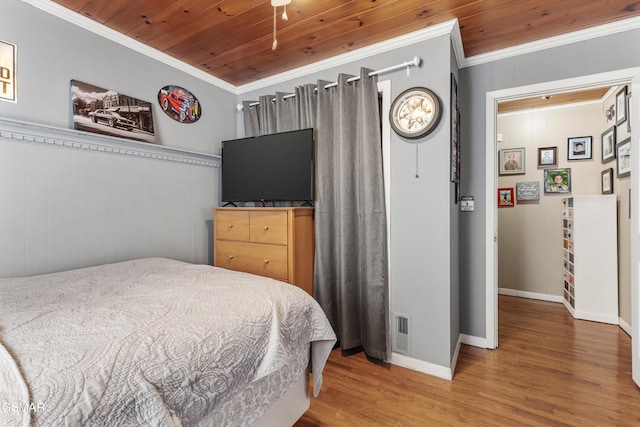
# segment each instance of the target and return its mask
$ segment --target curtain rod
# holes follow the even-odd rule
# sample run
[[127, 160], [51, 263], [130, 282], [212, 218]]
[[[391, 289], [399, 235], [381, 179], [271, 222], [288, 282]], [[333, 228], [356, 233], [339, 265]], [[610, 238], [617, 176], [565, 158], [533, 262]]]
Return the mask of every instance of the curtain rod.
[[[370, 72], [367, 76], [371, 77], [375, 75], [381, 74], [397, 70], [406, 67], [408, 72], [410, 66], [418, 67], [421, 63], [421, 58], [415, 56], [412, 60], [403, 62], [403, 63], [392, 66], [379, 70]], [[347, 83], [351, 83], [360, 79], [360, 76], [355, 76], [347, 79]], [[326, 89], [337, 86], [338, 84], [337, 82], [326, 84], [323, 88]], [[283, 99], [291, 98], [297, 96], [293, 92], [292, 94], [284, 95]], [[260, 102], [254, 102], [250, 104], [249, 103], [249, 107], [259, 106]], [[238, 111], [243, 111], [243, 105], [238, 103], [237, 107]], [[275, 97], [273, 101], [271, 102], [275, 101]]]

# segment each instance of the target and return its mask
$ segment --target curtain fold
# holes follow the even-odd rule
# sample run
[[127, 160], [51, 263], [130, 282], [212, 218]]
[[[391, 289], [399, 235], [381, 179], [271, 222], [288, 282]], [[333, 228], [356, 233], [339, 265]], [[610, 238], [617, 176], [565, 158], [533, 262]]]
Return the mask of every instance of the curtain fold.
[[348, 75], [339, 75], [337, 86], [323, 89], [328, 82], [318, 80], [317, 85], [306, 85], [296, 88], [296, 96], [282, 100], [282, 94], [260, 97], [260, 106], [249, 109], [248, 102], [243, 105], [246, 137], [309, 127], [315, 128], [316, 146], [316, 190], [315, 211], [316, 249], [314, 273], [314, 296], [324, 310], [338, 336], [341, 348], [346, 352], [363, 349], [368, 356], [384, 361], [389, 360], [388, 329], [388, 287], [386, 223], [377, 76], [368, 77], [370, 70], [362, 69], [360, 79], [350, 83]]

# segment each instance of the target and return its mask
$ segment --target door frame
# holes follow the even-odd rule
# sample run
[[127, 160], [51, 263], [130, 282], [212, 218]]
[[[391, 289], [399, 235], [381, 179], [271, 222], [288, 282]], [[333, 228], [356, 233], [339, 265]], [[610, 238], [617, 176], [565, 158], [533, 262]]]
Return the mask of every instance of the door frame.
[[[486, 322], [486, 347], [492, 349], [498, 347], [498, 264], [497, 260], [498, 234], [497, 207], [495, 201], [498, 175], [496, 167], [497, 159], [497, 108], [498, 102], [584, 89], [597, 86], [630, 84], [632, 89], [637, 95], [631, 97], [630, 116], [632, 133], [631, 140], [639, 140], [634, 146], [640, 146], [639, 134], [640, 130], [640, 67], [632, 68], [579, 77], [486, 92], [486, 151], [485, 158], [486, 170], [485, 193], [485, 246]], [[639, 180], [637, 171], [640, 171], [640, 156], [636, 149], [631, 151], [632, 168], [631, 181], [631, 252], [632, 342], [632, 378], [640, 387], [640, 323], [640, 295], [639, 288], [640, 266], [640, 220], [638, 206], [640, 195]]]

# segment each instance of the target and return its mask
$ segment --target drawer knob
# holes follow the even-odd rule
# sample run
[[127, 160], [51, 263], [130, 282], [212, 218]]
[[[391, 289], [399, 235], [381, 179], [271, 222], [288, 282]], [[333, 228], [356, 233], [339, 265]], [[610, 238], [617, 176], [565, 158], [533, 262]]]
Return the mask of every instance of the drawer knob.
[[233, 255], [229, 255], [228, 257], [231, 261], [234, 257]]
[[265, 225], [264, 228], [265, 231], [269, 229], [269, 226]]
[[265, 266], [267, 264], [269, 264], [269, 260], [267, 259], [265, 259], [264, 262]]
[[233, 228], [233, 224], [229, 224], [228, 227], [228, 228], [232, 229], [230, 228]]

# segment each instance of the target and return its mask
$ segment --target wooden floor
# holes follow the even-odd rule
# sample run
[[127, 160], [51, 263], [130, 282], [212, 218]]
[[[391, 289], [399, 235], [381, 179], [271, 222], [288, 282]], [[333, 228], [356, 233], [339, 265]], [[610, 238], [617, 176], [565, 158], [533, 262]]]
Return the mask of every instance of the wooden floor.
[[331, 355], [324, 372], [324, 385], [318, 398], [312, 398], [311, 407], [295, 426], [522, 426], [640, 426], [640, 390], [631, 379], [631, 339], [617, 326], [573, 319], [561, 304], [504, 296], [499, 296], [499, 349], [489, 350], [462, 345], [452, 382], [396, 366], [384, 367], [369, 363], [362, 354], [344, 357], [336, 350]]

